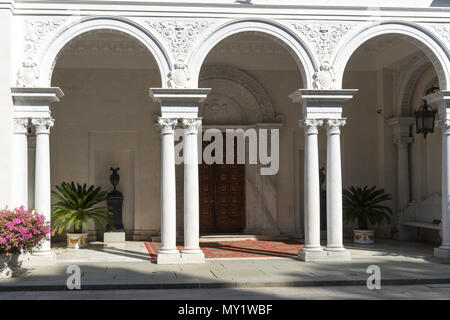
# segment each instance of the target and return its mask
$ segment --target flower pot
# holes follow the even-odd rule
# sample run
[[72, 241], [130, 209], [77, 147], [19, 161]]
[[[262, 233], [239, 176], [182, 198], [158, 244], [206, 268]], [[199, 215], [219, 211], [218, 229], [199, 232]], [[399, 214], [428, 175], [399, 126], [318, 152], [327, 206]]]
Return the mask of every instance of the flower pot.
[[353, 230], [354, 234], [354, 243], [363, 244], [373, 244], [374, 242], [374, 230]]
[[67, 247], [70, 248], [78, 249], [87, 247], [88, 243], [88, 237], [87, 233], [67, 233]]
[[16, 253], [9, 256], [0, 256], [0, 279], [5, 278], [9, 278], [13, 277], [14, 269], [20, 267], [20, 264], [18, 260], [20, 255], [19, 253]]

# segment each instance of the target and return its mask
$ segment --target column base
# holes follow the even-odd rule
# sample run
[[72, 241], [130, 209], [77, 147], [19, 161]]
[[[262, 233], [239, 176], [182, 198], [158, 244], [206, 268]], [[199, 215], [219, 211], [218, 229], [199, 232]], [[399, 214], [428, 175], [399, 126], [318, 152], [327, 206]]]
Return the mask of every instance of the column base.
[[205, 263], [205, 257], [203, 251], [200, 249], [196, 249], [192, 250], [186, 249], [188, 250], [182, 250], [181, 253], [181, 263], [184, 264], [201, 264]]
[[180, 264], [181, 262], [181, 258], [180, 254], [178, 250], [166, 250], [168, 251], [162, 250], [164, 251], [159, 250], [157, 254], [157, 264]]
[[450, 260], [450, 248], [448, 247], [440, 247], [438, 248], [434, 248], [434, 256], [441, 259]]
[[299, 260], [307, 262], [322, 261], [351, 261], [351, 256], [350, 252], [345, 249], [341, 251], [331, 251], [327, 250], [315, 251], [303, 250], [299, 251], [297, 258]]

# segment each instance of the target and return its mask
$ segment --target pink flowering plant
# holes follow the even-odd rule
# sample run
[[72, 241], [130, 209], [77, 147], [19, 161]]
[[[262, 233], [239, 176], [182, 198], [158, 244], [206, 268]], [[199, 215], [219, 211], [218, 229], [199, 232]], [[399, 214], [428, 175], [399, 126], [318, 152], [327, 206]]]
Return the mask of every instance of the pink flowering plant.
[[12, 210], [7, 208], [0, 210], [0, 256], [8, 256], [12, 254], [30, 252], [34, 249], [38, 249], [41, 245], [43, 240], [49, 240], [50, 228], [50, 224], [43, 215], [41, 215], [34, 211], [25, 210], [23, 206]]

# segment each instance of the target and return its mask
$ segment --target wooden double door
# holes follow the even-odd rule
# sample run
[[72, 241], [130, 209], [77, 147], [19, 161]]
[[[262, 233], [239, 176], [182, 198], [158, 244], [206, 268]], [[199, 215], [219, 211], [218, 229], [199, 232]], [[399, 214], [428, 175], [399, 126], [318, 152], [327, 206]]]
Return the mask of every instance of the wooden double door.
[[[204, 163], [199, 165], [199, 182], [200, 186], [199, 190], [200, 208], [200, 233], [242, 233], [245, 227], [245, 164], [213, 164], [209, 165]], [[203, 149], [209, 142], [203, 143]], [[224, 160], [225, 158], [225, 149], [224, 151]]]

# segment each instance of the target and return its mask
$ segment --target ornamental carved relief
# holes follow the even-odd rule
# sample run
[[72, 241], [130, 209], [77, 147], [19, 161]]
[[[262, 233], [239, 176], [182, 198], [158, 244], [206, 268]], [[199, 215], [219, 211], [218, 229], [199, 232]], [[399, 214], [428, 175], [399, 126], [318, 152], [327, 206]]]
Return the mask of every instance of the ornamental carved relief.
[[328, 119], [327, 122], [327, 133], [330, 134], [340, 134], [340, 127], [344, 126], [346, 123], [346, 119], [344, 118], [340, 119]]
[[[439, 24], [438, 25], [432, 24], [431, 26], [432, 30], [436, 33], [442, 38], [443, 38], [448, 45], [450, 45], [450, 25], [446, 24], [447, 25]], [[450, 51], [450, 48], [449, 49]]]
[[330, 61], [330, 58], [334, 51], [339, 41], [346, 33], [352, 29], [353, 25], [351, 24], [337, 23], [339, 24], [328, 24], [306, 23], [295, 23], [293, 25], [295, 29], [305, 36], [315, 50], [315, 53], [321, 62]]
[[323, 125], [323, 120], [321, 119], [306, 119], [298, 121], [299, 126], [304, 128], [305, 132], [305, 134], [318, 134], [318, 127]]
[[155, 124], [157, 128], [161, 130], [161, 133], [173, 133], [174, 130], [178, 123], [178, 119], [177, 118], [173, 118], [157, 117], [155, 120]]
[[39, 49], [44, 39], [52, 32], [63, 24], [64, 20], [62, 19], [48, 19], [46, 20], [25, 20], [25, 34], [24, 39], [25, 43], [24, 48], [24, 60], [21, 64], [17, 73], [17, 86], [23, 87], [32, 86], [36, 86], [40, 76], [39, 68], [36, 62], [36, 57]]
[[159, 33], [169, 45], [169, 46], [175, 59], [174, 69], [168, 74], [169, 81], [168, 86], [174, 88], [184, 88], [189, 87], [190, 79], [190, 73], [186, 63], [196, 39], [212, 24], [212, 21], [207, 20], [197, 21], [192, 21], [188, 20], [184, 21], [180, 20], [163, 20], [161, 21], [151, 21], [147, 22], [148, 25]]
[[294, 28], [304, 36], [310, 44], [310, 45], [314, 50], [314, 52], [320, 62], [319, 69], [313, 76], [313, 84], [315, 89], [334, 89], [336, 77], [333, 69], [330, 63], [333, 54], [341, 38], [352, 29], [353, 25], [341, 23], [337, 24], [300, 23], [293, 24]]
[[50, 130], [54, 125], [54, 119], [50, 118], [34, 118], [36, 119], [32, 119], [31, 122], [35, 127], [36, 131], [36, 134], [49, 134]]

